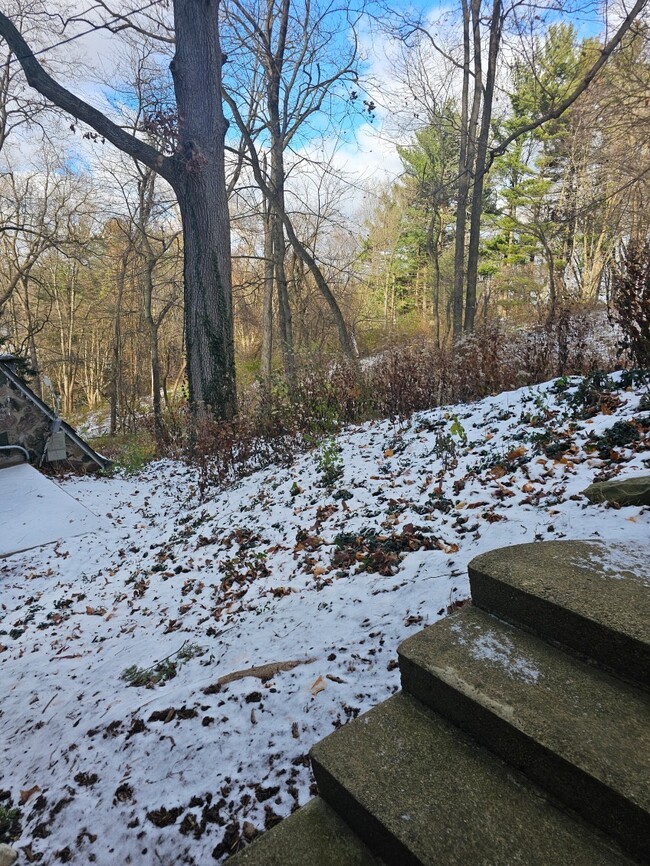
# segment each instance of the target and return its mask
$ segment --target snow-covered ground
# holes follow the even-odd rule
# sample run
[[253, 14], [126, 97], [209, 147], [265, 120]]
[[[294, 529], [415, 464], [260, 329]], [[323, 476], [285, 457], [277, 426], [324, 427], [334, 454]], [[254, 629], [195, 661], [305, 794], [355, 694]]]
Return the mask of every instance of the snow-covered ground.
[[23, 862], [99, 864], [202, 864], [225, 859], [238, 845], [305, 802], [313, 791], [307, 755], [310, 745], [397, 690], [396, 647], [402, 639], [443, 616], [468, 594], [467, 562], [480, 552], [505, 545], [566, 537], [614, 539], [636, 549], [650, 543], [650, 508], [590, 506], [579, 493], [598, 476], [649, 473], [650, 412], [639, 410], [642, 387], [604, 391], [589, 419], [578, 400], [578, 419], [551, 383], [460, 406], [418, 414], [405, 423], [380, 422], [350, 429], [288, 468], [269, 468], [201, 501], [196, 470], [170, 461], [156, 462], [137, 477], [70, 479], [64, 488], [106, 520], [109, 530], [0, 560], [0, 809], [19, 808], [23, 834], [14, 842]]

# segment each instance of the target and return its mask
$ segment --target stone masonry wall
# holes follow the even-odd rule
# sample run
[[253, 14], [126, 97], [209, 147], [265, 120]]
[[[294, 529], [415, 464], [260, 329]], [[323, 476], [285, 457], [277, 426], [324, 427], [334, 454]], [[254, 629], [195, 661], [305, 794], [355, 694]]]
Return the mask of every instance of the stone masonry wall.
[[[52, 421], [0, 371], [0, 444], [20, 445], [28, 450], [34, 464], [38, 465], [50, 431]], [[83, 471], [97, 471], [98, 465], [83, 452], [70, 437], [66, 435], [67, 460], [48, 464], [45, 460], [43, 465], [61, 468], [70, 468]], [[8, 452], [0, 451], [0, 467], [13, 464], [20, 461], [19, 452]]]

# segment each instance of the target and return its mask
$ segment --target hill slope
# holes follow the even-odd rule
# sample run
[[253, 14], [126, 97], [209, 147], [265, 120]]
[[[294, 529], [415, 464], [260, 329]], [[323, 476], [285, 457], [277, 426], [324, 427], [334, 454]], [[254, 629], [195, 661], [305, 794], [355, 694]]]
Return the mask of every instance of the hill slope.
[[289, 468], [264, 470], [201, 502], [196, 470], [168, 460], [152, 464], [139, 477], [68, 480], [64, 487], [106, 520], [106, 532], [0, 561], [0, 676], [4, 685], [0, 721], [0, 806], [18, 808], [9, 824], [14, 846], [41, 863], [201, 864], [216, 861], [308, 799], [312, 783], [306, 753], [313, 743], [398, 689], [395, 650], [402, 639], [444, 615], [468, 595], [467, 562], [482, 551], [509, 544], [560, 538], [614, 538], [634, 551], [649, 542], [650, 508], [592, 506], [579, 494], [594, 478], [649, 473], [650, 417], [643, 388], [622, 373], [608, 379], [561, 381], [488, 398], [478, 403], [421, 413], [402, 423], [383, 422], [346, 430]]

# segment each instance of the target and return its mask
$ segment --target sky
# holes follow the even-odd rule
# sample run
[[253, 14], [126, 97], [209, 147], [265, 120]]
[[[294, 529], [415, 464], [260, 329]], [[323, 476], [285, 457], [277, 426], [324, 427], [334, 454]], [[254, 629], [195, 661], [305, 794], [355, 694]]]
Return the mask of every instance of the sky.
[[[404, 110], [405, 98], [396, 75], [399, 53], [389, 37], [367, 18], [359, 30], [359, 49], [364, 59], [357, 106], [362, 107], [362, 98], [372, 99], [376, 106], [371, 117], [364, 111], [349, 112], [336, 123], [315, 122], [311, 124], [312, 132], [294, 141], [297, 160], [316, 153], [330, 160], [332, 168], [353, 181], [346, 209], [350, 213], [362, 205], [364, 198], [398, 178], [402, 168], [395, 144], [405, 144], [417, 122], [415, 109], [410, 115]], [[122, 37], [100, 30], [88, 33], [44, 56], [57, 57], [72, 63], [71, 74], [61, 82], [100, 109], [108, 110], [115, 95], [104, 82], [118, 82], [125, 77], [124, 47]], [[419, 4], [421, 13], [438, 40], [443, 38], [455, 21], [455, 4], [441, 3]], [[598, 11], [594, 3], [586, 3], [573, 17], [583, 35], [594, 33]], [[90, 168], [101, 145], [86, 143], [77, 135], [70, 144], [77, 153], [78, 164]], [[397, 12], [411, 15], [412, 5], [400, 0], [393, 5]], [[608, 21], [614, 20], [613, 3], [607, 9]], [[84, 11], [82, 0], [74, 0], [77, 10]], [[371, 2], [368, 7], [371, 12], [379, 8], [379, 3]], [[83, 23], [76, 27], [82, 34], [89, 26]], [[337, 103], [344, 110], [343, 101]]]

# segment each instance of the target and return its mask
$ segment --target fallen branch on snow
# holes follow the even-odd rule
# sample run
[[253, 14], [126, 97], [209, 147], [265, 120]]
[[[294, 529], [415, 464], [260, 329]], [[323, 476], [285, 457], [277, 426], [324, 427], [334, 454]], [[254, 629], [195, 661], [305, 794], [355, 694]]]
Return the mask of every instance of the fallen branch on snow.
[[216, 682], [202, 689], [202, 692], [207, 695], [216, 693], [220, 690], [222, 686], [231, 682], [248, 677], [256, 677], [262, 680], [266, 680], [270, 679], [278, 673], [291, 670], [299, 665], [313, 662], [316, 659], [310, 658], [300, 660], [293, 660], [277, 662], [273, 662], [233, 672], [220, 677]]

